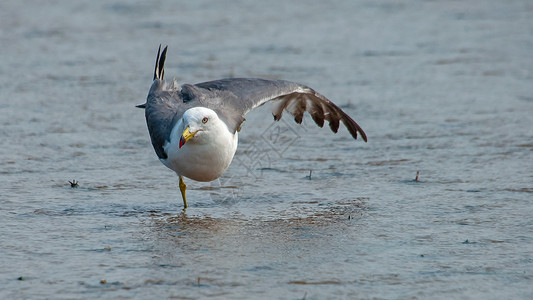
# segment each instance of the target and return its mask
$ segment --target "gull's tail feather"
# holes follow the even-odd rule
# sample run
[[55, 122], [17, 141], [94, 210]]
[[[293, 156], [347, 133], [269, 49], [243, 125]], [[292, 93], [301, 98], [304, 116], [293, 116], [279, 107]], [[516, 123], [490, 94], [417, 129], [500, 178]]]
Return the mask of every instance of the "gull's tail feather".
[[153, 80], [157, 79], [162, 80], [163, 80], [164, 76], [164, 63], [166, 58], [166, 54], [168, 46], [165, 46], [162, 53], [161, 52], [161, 45], [160, 45], [158, 50], [158, 54], [157, 54]]

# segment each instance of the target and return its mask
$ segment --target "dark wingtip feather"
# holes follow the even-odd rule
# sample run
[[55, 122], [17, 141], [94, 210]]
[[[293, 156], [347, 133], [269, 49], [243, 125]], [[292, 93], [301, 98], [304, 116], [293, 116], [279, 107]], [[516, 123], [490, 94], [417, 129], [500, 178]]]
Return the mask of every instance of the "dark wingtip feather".
[[156, 59], [154, 73], [153, 80], [155, 80], [158, 76], [157, 77], [158, 71], [158, 67], [160, 55], [161, 48], [161, 44], [160, 43]]
[[337, 133], [339, 128], [340, 124], [339, 120], [332, 119], [330, 120], [329, 121], [329, 126], [331, 130], [335, 133]]
[[164, 65], [166, 58], [166, 54], [168, 46], [164, 46], [166, 47], [164, 48], [159, 61], [159, 72], [160, 78], [158, 79], [163, 80], [164, 78]]
[[161, 54], [161, 45], [160, 43], [159, 47], [155, 65], [154, 74], [153, 80], [158, 79], [163, 80], [164, 76], [164, 63], [166, 58], [166, 54], [168, 46], [167, 47], [166, 45]]
[[[355, 128], [354, 129], [352, 135], [356, 140], [357, 138], [357, 133], [359, 133], [361, 137], [364, 141], [364, 142], [368, 142], [367, 139], [366, 133], [363, 130], [359, 125], [359, 124], [352, 119], [350, 118], [351, 122], [352, 121]], [[343, 122], [344, 124], [344, 121]]]
[[368, 142], [367, 137], [364, 131], [362, 129], [358, 132], [360, 132], [361, 136], [364, 141], [364, 142]]
[[324, 126], [324, 111], [322, 106], [320, 103], [312, 102], [310, 111], [309, 109], [308, 111], [310, 114], [315, 123], [321, 128]]
[[324, 118], [320, 116], [317, 114], [311, 114], [312, 118], [317, 125], [321, 128], [324, 126]]
[[293, 105], [291, 109], [291, 113], [294, 117], [295, 122], [299, 124], [301, 124], [303, 119], [304, 114], [306, 111], [307, 107], [307, 103], [306, 99], [302, 98], [303, 97], [298, 96], [296, 101]]
[[357, 134], [359, 133], [362, 139], [366, 142], [367, 142], [367, 138], [366, 134], [358, 124], [352, 118], [347, 115], [344, 116], [346, 117], [342, 119], [342, 121], [347, 128], [354, 139], [357, 139]]

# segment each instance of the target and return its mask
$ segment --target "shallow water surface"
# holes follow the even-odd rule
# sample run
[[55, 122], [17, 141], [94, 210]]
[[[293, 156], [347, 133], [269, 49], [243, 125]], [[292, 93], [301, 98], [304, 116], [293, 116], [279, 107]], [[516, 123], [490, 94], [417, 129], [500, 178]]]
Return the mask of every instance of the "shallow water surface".
[[[35, 3], [31, 1], [10, 1], [0, 4], [0, 136], [2, 143], [0, 150], [0, 299], [42, 298], [313, 299], [404, 298], [527, 299], [533, 298], [533, 87], [533, 5], [528, 1], [411, 1], [403, 4], [386, 1], [269, 1], [264, 3], [203, 1], [177, 4], [171, 1], [133, 2], [88, 1]], [[307, 84], [337, 103], [361, 125], [369, 137], [368, 143], [353, 140], [343, 126], [335, 136], [328, 128], [318, 128], [308, 116], [300, 127], [287, 115], [275, 124], [266, 105], [249, 114], [240, 134], [237, 155], [225, 175], [211, 184], [186, 180], [190, 207], [184, 213], [175, 175], [158, 162], [149, 140], [143, 113], [133, 105], [144, 102], [151, 79], [158, 44], [169, 44], [165, 76], [188, 84], [230, 76], [281, 78]], [[76, 189], [67, 181], [77, 180]]]

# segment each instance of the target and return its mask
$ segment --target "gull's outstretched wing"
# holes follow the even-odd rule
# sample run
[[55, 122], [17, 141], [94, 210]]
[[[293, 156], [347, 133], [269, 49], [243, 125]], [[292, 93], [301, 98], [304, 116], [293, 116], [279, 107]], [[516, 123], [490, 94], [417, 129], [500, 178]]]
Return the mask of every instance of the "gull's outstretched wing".
[[207, 107], [217, 112], [218, 116], [225, 122], [231, 132], [236, 132], [244, 120], [244, 115], [253, 109], [272, 100], [272, 113], [276, 121], [280, 119], [284, 110], [292, 114], [297, 123], [302, 123], [303, 115], [306, 110], [318, 126], [323, 127], [325, 119], [329, 122], [330, 129], [335, 133], [339, 130], [340, 121], [344, 124], [355, 140], [360, 133], [363, 140], [367, 141], [366, 135], [359, 125], [341, 109], [323, 95], [304, 85], [282, 80], [273, 80], [253, 78], [231, 78], [199, 83], [194, 85], [186, 84], [179, 87], [175, 81], [165, 82], [164, 78], [164, 65], [167, 47], [161, 52], [159, 47], [154, 73], [154, 80], [149, 92], [146, 103], [138, 105], [139, 108], [145, 108], [145, 114], [149, 132], [153, 146], [159, 158], [166, 159], [167, 155], [162, 147], [170, 138], [171, 131], [187, 109], [199, 106]]
[[367, 141], [366, 134], [358, 124], [340, 108], [324, 96], [311, 88], [297, 83], [281, 80], [272, 80], [253, 78], [230, 78], [189, 85], [182, 85], [181, 94], [191, 100], [198, 100], [200, 105], [214, 109], [234, 133], [244, 120], [244, 115], [253, 109], [272, 100], [272, 113], [276, 121], [280, 119], [284, 110], [288, 111], [294, 118], [297, 123], [302, 123], [303, 115], [306, 110], [318, 126], [323, 127], [325, 119], [329, 122], [329, 127], [333, 132], [337, 133], [341, 120], [355, 140], [359, 132], [364, 141]]

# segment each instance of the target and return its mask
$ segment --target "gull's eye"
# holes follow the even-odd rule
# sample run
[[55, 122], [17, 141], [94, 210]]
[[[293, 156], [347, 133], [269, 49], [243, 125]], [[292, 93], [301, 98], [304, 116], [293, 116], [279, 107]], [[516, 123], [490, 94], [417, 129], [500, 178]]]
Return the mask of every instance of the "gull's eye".
[[206, 117], [205, 116], [202, 120], [202, 124], [203, 122], [204, 124], [208, 122], [208, 118]]

